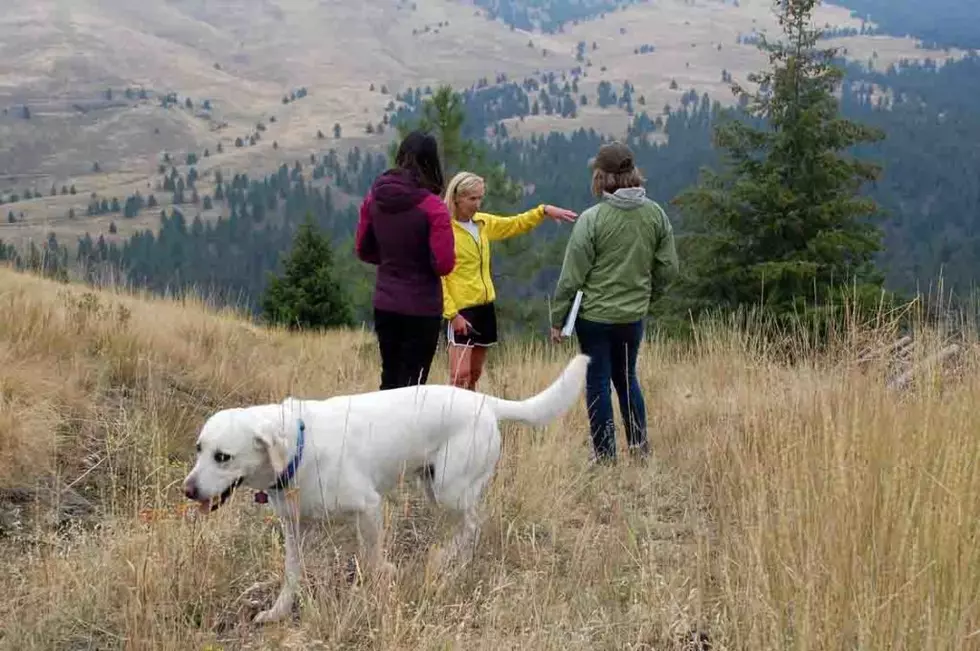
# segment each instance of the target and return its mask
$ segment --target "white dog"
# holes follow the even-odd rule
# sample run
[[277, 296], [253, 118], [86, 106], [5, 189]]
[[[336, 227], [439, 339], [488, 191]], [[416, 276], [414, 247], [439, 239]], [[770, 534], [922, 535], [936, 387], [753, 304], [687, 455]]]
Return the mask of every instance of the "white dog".
[[375, 570], [392, 569], [383, 559], [381, 498], [407, 472], [420, 472], [429, 499], [462, 515], [462, 523], [441, 559], [443, 563], [462, 555], [464, 563], [470, 559], [482, 527], [479, 506], [500, 454], [499, 421], [517, 421], [540, 427], [559, 417], [573, 405], [584, 386], [589, 357], [577, 354], [554, 384], [525, 401], [511, 401], [445, 385], [427, 385], [316, 400], [286, 399], [283, 403], [222, 410], [209, 417], [197, 439], [197, 462], [183, 483], [187, 498], [200, 502], [202, 510], [218, 508], [240, 484], [258, 490], [257, 501], [266, 497], [283, 523], [285, 547], [285, 576], [274, 606], [256, 615], [255, 622], [274, 622], [290, 612], [298, 589], [301, 538], [306, 521], [337, 513], [356, 513], [359, 547]]

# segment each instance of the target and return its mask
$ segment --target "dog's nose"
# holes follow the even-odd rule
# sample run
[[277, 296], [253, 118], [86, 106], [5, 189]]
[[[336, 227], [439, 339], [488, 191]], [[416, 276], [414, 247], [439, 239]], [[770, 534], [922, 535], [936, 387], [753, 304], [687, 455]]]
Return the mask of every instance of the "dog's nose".
[[188, 499], [196, 501], [198, 497], [198, 490], [195, 482], [191, 480], [184, 481], [184, 494]]

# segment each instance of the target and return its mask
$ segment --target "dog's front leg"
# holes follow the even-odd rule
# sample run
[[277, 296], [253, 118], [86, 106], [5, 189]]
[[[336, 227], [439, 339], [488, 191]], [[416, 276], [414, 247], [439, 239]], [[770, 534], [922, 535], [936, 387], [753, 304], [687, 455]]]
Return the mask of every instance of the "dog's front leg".
[[357, 513], [357, 531], [361, 557], [366, 559], [366, 563], [372, 572], [380, 572], [389, 576], [393, 573], [395, 568], [391, 563], [384, 560], [383, 545], [383, 521], [380, 502], [367, 506], [361, 511]]
[[271, 608], [256, 615], [253, 621], [257, 623], [269, 623], [277, 621], [290, 613], [298, 592], [301, 567], [300, 556], [303, 528], [296, 517], [287, 517], [282, 519], [283, 525], [285, 560], [284, 579], [279, 595]]

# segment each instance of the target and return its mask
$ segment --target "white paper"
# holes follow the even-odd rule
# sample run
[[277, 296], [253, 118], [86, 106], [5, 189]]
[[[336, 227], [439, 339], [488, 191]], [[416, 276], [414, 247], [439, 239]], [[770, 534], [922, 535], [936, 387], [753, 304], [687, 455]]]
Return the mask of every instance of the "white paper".
[[574, 330], [574, 326], [583, 296], [583, 291], [577, 291], [561, 332], [562, 336], [566, 337], [570, 337]]

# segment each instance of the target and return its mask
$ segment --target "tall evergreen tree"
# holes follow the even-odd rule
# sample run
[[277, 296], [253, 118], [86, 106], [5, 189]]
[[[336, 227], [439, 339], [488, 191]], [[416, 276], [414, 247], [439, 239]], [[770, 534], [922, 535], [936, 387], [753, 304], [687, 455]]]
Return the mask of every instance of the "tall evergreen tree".
[[400, 137], [390, 145], [389, 158], [393, 161], [400, 141], [410, 132], [416, 129], [433, 133], [439, 144], [440, 154], [447, 179], [459, 171], [466, 170], [480, 175], [487, 181], [485, 204], [489, 209], [502, 210], [512, 207], [522, 196], [521, 186], [508, 177], [503, 165], [490, 163], [485, 145], [464, 137], [463, 129], [466, 118], [465, 104], [461, 95], [446, 84], [437, 88], [432, 95], [422, 102], [419, 116], [415, 121], [401, 120], [395, 124]]
[[682, 193], [675, 201], [685, 216], [681, 252], [689, 271], [677, 286], [678, 304], [696, 314], [703, 309], [757, 307], [784, 324], [804, 312], [814, 318], [840, 302], [843, 293], [862, 302], [880, 299], [882, 277], [873, 266], [873, 256], [881, 247], [881, 231], [872, 220], [878, 211], [875, 201], [859, 194], [864, 183], [877, 179], [879, 167], [845, 154], [849, 148], [883, 139], [883, 132], [840, 118], [835, 93], [844, 72], [833, 64], [836, 50], [816, 48], [821, 31], [811, 26], [812, 12], [818, 0], [777, 0], [775, 8], [786, 41], [771, 43], [761, 34], [759, 47], [768, 53], [771, 70], [748, 77], [759, 89], [750, 94], [736, 84], [732, 85], [748, 115], [723, 121], [715, 127], [715, 146], [724, 151], [727, 167], [721, 174], [705, 169], [698, 185]]
[[353, 325], [354, 321], [350, 301], [335, 274], [334, 256], [327, 236], [319, 232], [310, 214], [300, 226], [290, 253], [283, 265], [285, 271], [281, 277], [272, 277], [262, 299], [262, 308], [265, 318], [270, 322], [283, 325], [290, 329], [320, 329]]

